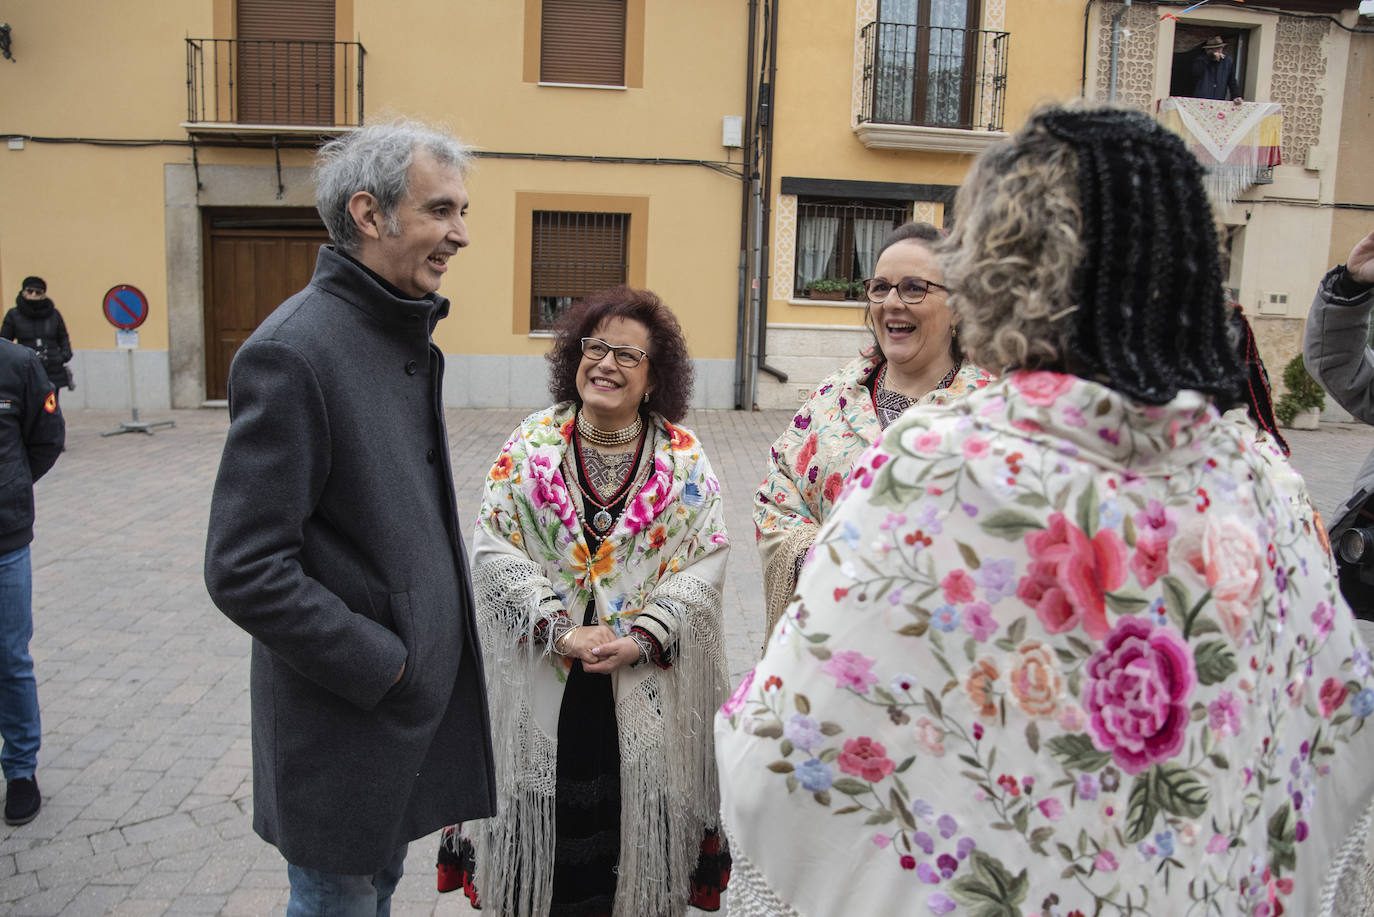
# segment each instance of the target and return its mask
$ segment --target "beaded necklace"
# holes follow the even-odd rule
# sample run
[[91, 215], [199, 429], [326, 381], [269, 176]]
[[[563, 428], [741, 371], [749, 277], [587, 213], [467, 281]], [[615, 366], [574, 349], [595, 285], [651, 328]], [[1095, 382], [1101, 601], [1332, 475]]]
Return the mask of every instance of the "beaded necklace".
[[621, 502], [634, 480], [633, 470], [639, 465], [645, 442], [645, 429], [642, 421], [637, 421], [639, 440], [627, 473], [616, 491], [608, 497], [604, 497], [597, 491], [593, 477], [587, 470], [587, 460], [583, 453], [583, 439], [581, 426], [577, 424], [573, 440], [574, 452], [586, 499], [598, 509], [587, 522], [599, 538], [605, 536], [613, 526], [617, 515], [612, 513], [612, 507]]
[[613, 431], [606, 431], [599, 428], [586, 419], [583, 413], [579, 411], [576, 417], [576, 430], [581, 436], [594, 445], [609, 446], [623, 445], [641, 434], [644, 428], [642, 417], [637, 416], [632, 424], [624, 428]]

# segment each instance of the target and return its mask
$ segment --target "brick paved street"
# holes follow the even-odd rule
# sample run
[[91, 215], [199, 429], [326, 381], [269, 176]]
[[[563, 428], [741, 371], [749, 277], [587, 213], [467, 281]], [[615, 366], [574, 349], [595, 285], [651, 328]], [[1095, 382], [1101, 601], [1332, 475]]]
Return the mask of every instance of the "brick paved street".
[[[250, 831], [251, 790], [247, 684], [249, 639], [212, 608], [202, 584], [201, 565], [209, 494], [228, 420], [223, 411], [176, 411], [144, 419], [176, 418], [176, 427], [154, 435], [98, 436], [127, 418], [112, 412], [78, 411], [69, 416], [68, 452], [37, 488], [39, 518], [33, 552], [36, 632], [33, 643], [45, 730], [38, 775], [46, 803], [36, 822], [17, 828], [0, 826], [0, 913], [19, 915], [281, 914], [286, 900], [286, 875], [280, 856]], [[686, 422], [698, 432], [723, 482], [734, 541], [726, 608], [731, 670], [736, 677], [750, 665], [761, 638], [762, 587], [748, 513], [769, 443], [788, 420], [782, 413], [696, 412]], [[1314, 433], [1291, 433], [1295, 466], [1306, 475], [1319, 507], [1327, 513], [1345, 497], [1354, 474], [1374, 444], [1374, 428], [1330, 423]], [[451, 411], [448, 419], [462, 516], [471, 524], [485, 470], [521, 414], [513, 411]], [[461, 894], [438, 898], [433, 889], [433, 838], [414, 843], [392, 912], [399, 916], [466, 913]]]

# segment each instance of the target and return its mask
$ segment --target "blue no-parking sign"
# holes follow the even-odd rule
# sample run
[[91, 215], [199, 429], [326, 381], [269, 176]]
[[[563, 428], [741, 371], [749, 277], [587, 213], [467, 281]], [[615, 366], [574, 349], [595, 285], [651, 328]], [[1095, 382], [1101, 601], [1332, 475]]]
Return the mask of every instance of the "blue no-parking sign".
[[139, 327], [147, 318], [149, 309], [146, 296], [138, 289], [130, 285], [120, 284], [111, 288], [103, 297], [102, 306], [105, 317], [116, 329], [129, 330]]

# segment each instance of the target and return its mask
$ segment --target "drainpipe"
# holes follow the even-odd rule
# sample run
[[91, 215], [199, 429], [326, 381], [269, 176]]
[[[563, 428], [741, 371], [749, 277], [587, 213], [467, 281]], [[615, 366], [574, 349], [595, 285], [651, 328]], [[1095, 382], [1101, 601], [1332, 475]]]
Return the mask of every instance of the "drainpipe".
[[[771, 220], [771, 210], [769, 203], [772, 187], [772, 138], [777, 115], [776, 58], [777, 54], [777, 24], [779, 0], [770, 0], [770, 13], [767, 24], [768, 96], [766, 102], [768, 118], [763, 127], [763, 164], [762, 186], [758, 195], [760, 202], [760, 218], [759, 231], [762, 235], [758, 267], [759, 285], [756, 294], [758, 303], [757, 318], [758, 368], [784, 383], [788, 381], [788, 374], [767, 364], [766, 334], [767, 318], [767, 291], [771, 277], [768, 239]], [[760, 102], [762, 107], [764, 100], [761, 93]]]
[[1117, 99], [1117, 93], [1119, 58], [1121, 35], [1121, 29], [1120, 24], [1126, 8], [1131, 6], [1132, 0], [1124, 0], [1124, 8], [1113, 14], [1112, 22], [1108, 101], [1114, 103]]
[[755, 54], [757, 39], [758, 0], [748, 0], [748, 44], [745, 83], [746, 89], [743, 130], [743, 174], [740, 220], [738, 299], [734, 405], [736, 409], [747, 409], [753, 402], [747, 397], [753, 390], [753, 373], [750, 358], [749, 338], [752, 325], [750, 311], [752, 296], [750, 282], [754, 275], [750, 268], [750, 230], [753, 190], [758, 179], [753, 115]]

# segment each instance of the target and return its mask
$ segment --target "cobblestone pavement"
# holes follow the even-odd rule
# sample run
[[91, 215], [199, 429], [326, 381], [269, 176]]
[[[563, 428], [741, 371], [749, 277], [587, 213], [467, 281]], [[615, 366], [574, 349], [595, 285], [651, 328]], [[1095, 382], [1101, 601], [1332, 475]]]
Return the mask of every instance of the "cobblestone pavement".
[[[176, 419], [174, 429], [101, 438], [126, 418], [113, 412], [75, 411], [69, 417], [68, 451], [37, 488], [38, 520], [33, 551], [36, 631], [33, 643], [45, 731], [38, 776], [45, 799], [41, 815], [28, 826], [0, 828], [0, 913], [19, 915], [281, 914], [286, 902], [286, 874], [279, 854], [252, 834], [248, 686], [248, 638], [213, 609], [202, 584], [201, 564], [209, 496], [227, 424], [226, 412], [176, 411], [145, 419]], [[726, 600], [731, 672], [737, 678], [751, 663], [762, 638], [762, 587], [749, 517], [749, 500], [761, 478], [767, 446], [788, 420], [784, 413], [696, 412], [686, 421], [700, 436], [723, 483], [734, 542]], [[1374, 427], [1327, 425], [1313, 433], [1291, 433], [1295, 466], [1307, 476], [1318, 506], [1327, 513], [1344, 499], [1355, 471], [1374, 445]], [[448, 419], [461, 511], [466, 524], [473, 519], [483, 476], [520, 411], [450, 411]], [[461, 894], [438, 897], [434, 890], [433, 837], [414, 842], [392, 911], [398, 916], [467, 913]]]

